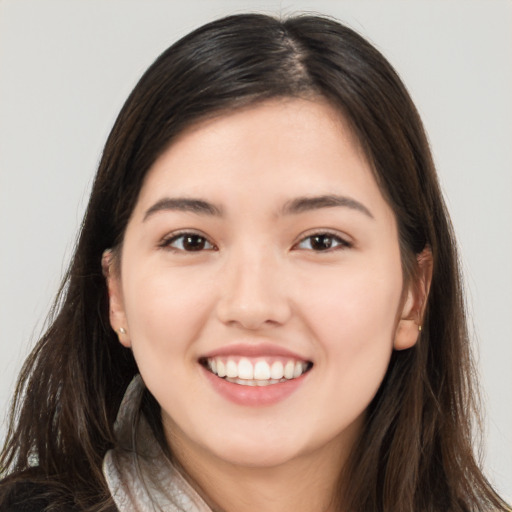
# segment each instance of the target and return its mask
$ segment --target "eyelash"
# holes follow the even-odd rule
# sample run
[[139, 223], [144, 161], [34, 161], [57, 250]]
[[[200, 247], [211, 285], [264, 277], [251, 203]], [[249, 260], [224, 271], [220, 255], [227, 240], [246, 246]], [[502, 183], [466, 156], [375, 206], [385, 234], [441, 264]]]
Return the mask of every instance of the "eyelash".
[[[201, 252], [205, 250], [217, 250], [216, 246], [205, 236], [200, 233], [189, 231], [174, 233], [167, 237], [163, 239], [159, 246], [161, 248], [167, 249], [171, 250], [175, 252]], [[210, 247], [205, 248], [204, 246], [197, 249], [188, 250], [184, 248], [184, 243], [187, 238], [192, 238], [201, 239], [204, 243], [209, 245]], [[173, 244], [180, 240], [181, 238], [181, 247], [173, 247], [172, 243]]]
[[[177, 252], [193, 252], [214, 251], [218, 249], [208, 238], [200, 233], [189, 231], [174, 233], [162, 240], [159, 247]], [[292, 249], [305, 250], [310, 250], [314, 252], [330, 252], [350, 248], [354, 245], [337, 234], [327, 231], [318, 231], [301, 238], [297, 243], [293, 245]], [[184, 244], [187, 237], [190, 241], [191, 238], [199, 239], [200, 248], [187, 250]], [[312, 245], [319, 242], [322, 244], [321, 240], [322, 238], [324, 247], [315, 249]], [[173, 247], [173, 245], [181, 239], [181, 247]], [[302, 247], [300, 246], [309, 240], [309, 247]], [[329, 246], [325, 245], [327, 241]], [[317, 238], [316, 242], [312, 241]], [[331, 246], [334, 242], [334, 247]]]
[[[329, 252], [346, 249], [353, 247], [353, 244], [343, 238], [338, 234], [327, 231], [318, 231], [309, 234], [301, 238], [293, 247], [294, 248], [305, 250], [310, 250], [314, 252]], [[315, 238], [319, 239], [323, 238], [325, 243], [325, 239], [330, 240], [332, 246], [332, 242], [336, 244], [334, 247], [330, 246], [319, 249], [313, 249], [312, 243]], [[299, 246], [309, 240], [309, 247], [305, 248]]]

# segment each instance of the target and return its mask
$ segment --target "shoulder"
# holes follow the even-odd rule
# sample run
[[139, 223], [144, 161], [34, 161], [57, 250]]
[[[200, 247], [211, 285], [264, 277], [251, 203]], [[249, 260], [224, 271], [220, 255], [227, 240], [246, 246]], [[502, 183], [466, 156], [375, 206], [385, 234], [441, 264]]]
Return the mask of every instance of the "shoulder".
[[3, 512], [77, 512], [73, 496], [64, 488], [53, 482], [48, 482], [37, 480], [18, 478], [7, 478], [0, 482], [0, 511]]
[[48, 497], [47, 490], [43, 485], [31, 482], [17, 482], [8, 486], [2, 494], [2, 498], [0, 501], [2, 512], [43, 512], [50, 504], [50, 500]]
[[[83, 509], [75, 504], [75, 498], [69, 488], [61, 485], [55, 482], [26, 479], [19, 479], [8, 477], [0, 482], [0, 512], [78, 512]], [[109, 502], [106, 500], [97, 502], [97, 509], [106, 512], [118, 512], [116, 507], [113, 501]]]

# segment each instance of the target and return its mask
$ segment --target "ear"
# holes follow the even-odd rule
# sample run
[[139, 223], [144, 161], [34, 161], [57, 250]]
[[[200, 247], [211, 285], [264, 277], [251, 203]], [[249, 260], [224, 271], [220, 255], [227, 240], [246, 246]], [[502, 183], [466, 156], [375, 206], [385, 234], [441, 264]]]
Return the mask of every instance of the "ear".
[[422, 325], [424, 313], [427, 302], [432, 277], [433, 263], [432, 254], [430, 248], [425, 248], [417, 257], [417, 270], [404, 292], [400, 316], [395, 335], [394, 346], [394, 350], [402, 350], [410, 348], [417, 342]]
[[114, 261], [114, 255], [112, 249], [108, 249], [103, 252], [101, 264], [103, 273], [106, 281], [109, 297], [109, 318], [112, 329], [117, 333], [120, 343], [126, 347], [130, 347], [131, 343], [127, 326], [120, 276], [119, 270]]

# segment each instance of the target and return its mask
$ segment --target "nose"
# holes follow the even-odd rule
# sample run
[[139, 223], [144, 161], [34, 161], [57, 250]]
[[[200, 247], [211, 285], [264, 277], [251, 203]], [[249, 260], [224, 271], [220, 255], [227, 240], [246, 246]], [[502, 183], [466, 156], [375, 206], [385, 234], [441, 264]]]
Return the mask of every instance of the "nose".
[[286, 272], [282, 258], [265, 249], [255, 251], [253, 246], [252, 250], [241, 251], [226, 260], [226, 264], [222, 274], [217, 307], [217, 316], [220, 321], [229, 325], [235, 325], [251, 330], [257, 330], [272, 326], [285, 324], [291, 315], [291, 307], [286, 284]]

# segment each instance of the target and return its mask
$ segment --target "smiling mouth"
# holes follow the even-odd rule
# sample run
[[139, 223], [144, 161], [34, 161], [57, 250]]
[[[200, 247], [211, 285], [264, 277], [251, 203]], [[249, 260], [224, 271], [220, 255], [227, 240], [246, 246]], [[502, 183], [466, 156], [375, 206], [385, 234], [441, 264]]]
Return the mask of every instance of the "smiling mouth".
[[247, 386], [266, 386], [273, 385], [297, 379], [305, 373], [311, 370], [313, 363], [308, 361], [301, 361], [293, 359], [273, 358], [252, 358], [242, 357], [240, 358], [222, 357], [199, 358], [199, 363], [207, 370], [220, 378], [232, 383]]

